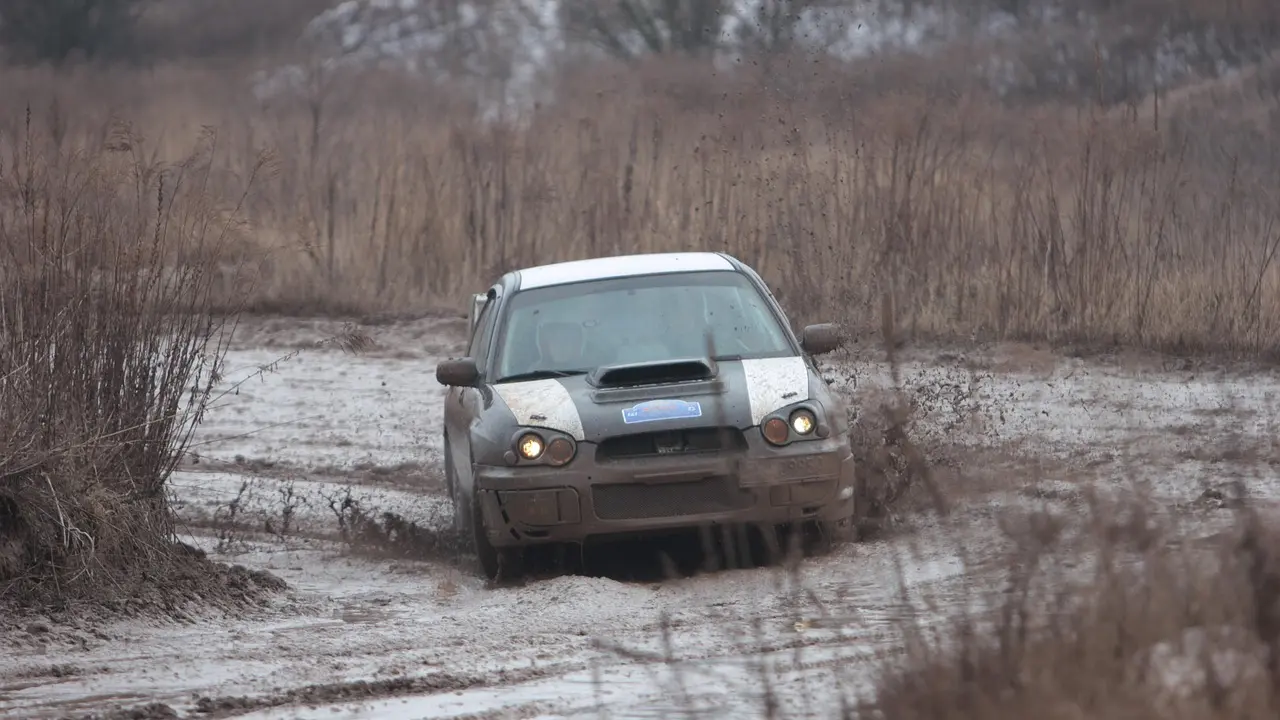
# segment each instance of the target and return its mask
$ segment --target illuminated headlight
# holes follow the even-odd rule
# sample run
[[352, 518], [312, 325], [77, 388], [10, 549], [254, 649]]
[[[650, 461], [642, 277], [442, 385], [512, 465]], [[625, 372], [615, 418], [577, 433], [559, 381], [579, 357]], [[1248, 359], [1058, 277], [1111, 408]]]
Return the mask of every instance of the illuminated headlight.
[[808, 410], [804, 409], [800, 409], [791, 414], [789, 422], [792, 430], [797, 434], [802, 436], [811, 434], [815, 429], [817, 424], [815, 416]]
[[520, 437], [517, 443], [517, 448], [521, 457], [527, 460], [536, 460], [544, 453], [544, 443], [541, 437], [534, 433], [526, 433]]

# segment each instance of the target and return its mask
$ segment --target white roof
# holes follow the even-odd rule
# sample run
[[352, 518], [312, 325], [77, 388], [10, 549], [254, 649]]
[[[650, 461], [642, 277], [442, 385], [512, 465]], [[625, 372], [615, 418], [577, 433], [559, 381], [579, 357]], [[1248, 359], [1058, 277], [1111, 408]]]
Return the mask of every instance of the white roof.
[[734, 266], [722, 255], [712, 252], [689, 252], [685, 253], [655, 253], [605, 257], [544, 265], [519, 270], [520, 290], [600, 279], [664, 273], [721, 270], [733, 270]]

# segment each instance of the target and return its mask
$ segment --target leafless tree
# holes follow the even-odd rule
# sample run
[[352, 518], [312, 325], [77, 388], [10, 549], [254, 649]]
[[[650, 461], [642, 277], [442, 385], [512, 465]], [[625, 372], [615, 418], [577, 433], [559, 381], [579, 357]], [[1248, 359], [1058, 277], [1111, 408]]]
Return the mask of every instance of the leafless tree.
[[146, 0], [5, 0], [0, 5], [0, 45], [10, 59], [22, 62], [48, 61], [59, 65], [76, 56], [90, 58], [126, 51]]
[[616, 57], [629, 60], [649, 54], [679, 53], [690, 56], [709, 56], [722, 45], [721, 35], [723, 19], [732, 6], [731, 0], [600, 0], [596, 2], [566, 2], [561, 5], [561, 22], [568, 36], [588, 41]]

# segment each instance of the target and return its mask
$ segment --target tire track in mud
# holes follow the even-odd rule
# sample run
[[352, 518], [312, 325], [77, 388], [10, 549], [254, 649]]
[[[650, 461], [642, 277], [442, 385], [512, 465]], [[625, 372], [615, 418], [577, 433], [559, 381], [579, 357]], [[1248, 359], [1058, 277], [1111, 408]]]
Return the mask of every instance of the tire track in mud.
[[[581, 684], [602, 671], [616, 694], [620, 686], [632, 692], [629, 702], [651, 709], [662, 702], [663, 676], [683, 673], [691, 683], [731, 687], [754, 675], [760, 662], [767, 661], [771, 673], [808, 673], [873, 660], [898, 643], [894, 633], [875, 630], [877, 625], [887, 626], [898, 614], [873, 610], [858, 618], [837, 618], [807, 623], [803, 631], [785, 632], [755, 643], [723, 643], [716, 633], [701, 633], [701, 640], [680, 642], [681, 650], [669, 659], [659, 647], [641, 651], [622, 643], [597, 642], [584, 636], [580, 644], [593, 648], [595, 656], [588, 660], [541, 662], [534, 667], [500, 667], [481, 673], [442, 672], [421, 676], [304, 685], [283, 691], [246, 695], [203, 695], [190, 709], [189, 716], [215, 718], [245, 716], [256, 718], [338, 717], [345, 706], [352, 717], [365, 717], [368, 704], [385, 700], [388, 708], [403, 706], [399, 699], [412, 699], [408, 709], [421, 708], [421, 712], [398, 711], [389, 717], [444, 717], [436, 712], [452, 705], [496, 705], [507, 718], [517, 706], [527, 711], [568, 713], [584, 707]], [[727, 612], [720, 618], [681, 618], [685, 624], [725, 624], [724, 636], [739, 635], [729, 625], [743, 624], [743, 618]], [[792, 626], [796, 619], [788, 613], [757, 616], [758, 622], [780, 628]], [[584, 656], [562, 641], [557, 648], [546, 648], [552, 657]], [[632, 628], [626, 637], [661, 635], [657, 625]], [[587, 589], [591, 585], [568, 578], [541, 584]], [[667, 604], [680, 607], [689, 594], [676, 592]], [[313, 624], [295, 629], [310, 636], [326, 628]], [[580, 702], [567, 705], [555, 700], [576, 695]], [[450, 713], [449, 717], [482, 717], [486, 714]], [[523, 699], [532, 694], [544, 697], [532, 705]], [[378, 624], [379, 619], [359, 618], [360, 624]], [[712, 584], [716, 578], [700, 578], [702, 584]], [[705, 642], [703, 650], [688, 647]], [[489, 609], [503, 613], [503, 606]]]
[[[591, 696], [618, 695], [619, 687], [629, 685], [641, 707], [610, 713], [614, 717], [667, 717], [689, 711], [690, 697], [672, 701], [664, 685], [675, 684], [724, 688], [737, 686], [750, 695], [742, 680], [759, 676], [762, 670], [771, 675], [844, 669], [851, 663], [864, 663], [882, 659], [898, 651], [897, 637], [857, 634], [846, 636], [813, 637], [743, 649], [735, 653], [713, 652], [683, 653], [678, 657], [636, 653], [623, 647], [599, 646], [604, 655], [593, 662], [564, 663], [504, 671], [482, 676], [435, 675], [428, 677], [312, 686], [265, 697], [201, 698], [194, 711], [207, 718], [244, 717], [254, 720], [313, 717], [365, 717], [379, 706], [403, 718], [448, 717], [453, 719], [521, 716], [550, 713], [567, 716], [596, 707]], [[637, 673], [647, 682], [639, 688], [635, 682]], [[471, 709], [451, 712], [450, 707]], [[721, 716], [700, 712], [703, 717]], [[753, 704], [759, 698], [747, 697]]]
[[[448, 693], [458, 705], [465, 705], [476, 691], [509, 690], [518, 695], [521, 688], [541, 681], [560, 680], [556, 685], [572, 683], [574, 676], [598, 674], [599, 666], [584, 662], [554, 664], [528, 668], [500, 670], [483, 675], [442, 673], [423, 676], [312, 685], [267, 695], [200, 697], [195, 703], [191, 713], [211, 720], [247, 716], [264, 720], [278, 715], [263, 710], [309, 708], [318, 716], [331, 717], [345, 709], [356, 709], [373, 701], [414, 698], [420, 701]], [[603, 664], [616, 673], [621, 668], [635, 672], [663, 671], [670, 675], [684, 674], [688, 680], [698, 683], [729, 684], [731, 675], [755, 671], [762, 663], [771, 672], [808, 672], [846, 667], [850, 662], [866, 662], [883, 658], [894, 652], [884, 647], [850, 650], [851, 644], [861, 644], [856, 637], [827, 637], [768, 645], [733, 655], [701, 653], [673, 658], [638, 655], [620, 647], [604, 648], [624, 660]], [[551, 697], [534, 703], [544, 711], [572, 709], [572, 703], [556, 709]], [[449, 717], [483, 717], [484, 713]], [[844, 650], [838, 653], [823, 653], [822, 650]], [[294, 711], [288, 717], [299, 717]]]
[[382, 680], [357, 680], [349, 682], [312, 685], [267, 695], [243, 696], [201, 697], [195, 703], [193, 712], [211, 720], [241, 716], [258, 710], [294, 706], [312, 707], [345, 703], [470, 690], [498, 685], [527, 682], [555, 675], [559, 669], [552, 667], [499, 671], [496, 676], [441, 673], [423, 676], [394, 678]]
[[[805, 610], [788, 587], [784, 571], [773, 569], [727, 571], [664, 583], [624, 583], [600, 578], [557, 577], [516, 588], [489, 590], [472, 581], [451, 599], [432, 596], [439, 579], [407, 574], [410, 584], [367, 572], [348, 576], [343, 585], [325, 584], [317, 567], [284, 560], [299, 569], [284, 575], [292, 581], [309, 576], [318, 584], [303, 594], [338, 591], [345, 595], [331, 599], [345, 616], [324, 621], [325, 607], [309, 608], [293, 622], [254, 623], [208, 640], [209, 658], [226, 667], [267, 658], [298, 657], [298, 662], [322, 668], [330, 659], [349, 658], [348, 681], [306, 683], [307, 669], [292, 670], [269, 683], [293, 689], [240, 693], [211, 693], [199, 687], [211, 681], [189, 676], [188, 687], [206, 697], [189, 710], [193, 717], [246, 715], [265, 718], [309, 716], [308, 706], [386, 701], [388, 717], [444, 717], [436, 712], [459, 703], [500, 708], [525, 707], [528, 694], [541, 695], [538, 713], [568, 713], [591, 703], [584, 687], [596, 666], [609, 679], [618, 702], [636, 709], [622, 715], [640, 716], [660, 702], [671, 673], [681, 671], [692, 681], [750, 691], [754, 662], [769, 655], [770, 672], [802, 675], [865, 663], [900, 644], [892, 628], [907, 615], [894, 598], [896, 590], [880, 571], [893, 547], [885, 542], [853, 557], [826, 556], [805, 567], [799, 587], [817, 594], [835, 616]], [[909, 570], [908, 581], [922, 594], [935, 595], [931, 588], [965, 581], [959, 566], [922, 566]], [[255, 646], [237, 652], [243, 661], [215, 649], [237, 637], [257, 637]], [[139, 637], [134, 658], [190, 672], [160, 656], [147, 654], [147, 640]], [[660, 643], [664, 624], [677, 636], [675, 660], [670, 663]], [[413, 674], [412, 665], [434, 656], [442, 671], [423, 678]], [[402, 659], [383, 668], [389, 672], [411, 672], [409, 678], [373, 678], [383, 660]], [[860, 559], [866, 567], [862, 578], [842, 576], [840, 569]], [[166, 694], [177, 708], [186, 691], [176, 686]], [[27, 705], [31, 717], [58, 704]], [[344, 563], [376, 571], [377, 564], [345, 559]], [[406, 697], [418, 713], [394, 711]], [[222, 671], [198, 661], [187, 668], [209, 668], [216, 678]], [[102, 661], [128, 673], [129, 667], [107, 657]], [[764, 637], [752, 638], [752, 625], [764, 627]], [[575, 701], [568, 706], [550, 701], [563, 696]], [[484, 670], [462, 670], [466, 665], [485, 666]], [[170, 652], [182, 653], [180, 638]], [[794, 625], [810, 617], [802, 632]], [[313, 716], [333, 717], [326, 708]], [[354, 709], [349, 717], [369, 717]], [[852, 606], [857, 614], [840, 616]]]

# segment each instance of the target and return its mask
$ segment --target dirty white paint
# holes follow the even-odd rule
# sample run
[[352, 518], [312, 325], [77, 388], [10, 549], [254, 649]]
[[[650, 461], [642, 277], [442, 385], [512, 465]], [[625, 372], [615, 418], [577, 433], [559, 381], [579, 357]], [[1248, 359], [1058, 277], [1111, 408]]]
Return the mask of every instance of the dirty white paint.
[[743, 360], [742, 365], [749, 397], [752, 424], [759, 424], [766, 415], [778, 409], [794, 403], [809, 399], [809, 379], [803, 357], [798, 356]]
[[719, 270], [733, 270], [734, 266], [720, 254], [711, 252], [694, 252], [690, 253], [654, 253], [586, 259], [520, 269], [520, 290], [601, 279], [665, 273]]
[[492, 386], [512, 412], [520, 425], [543, 427], [565, 432], [579, 442], [585, 438], [580, 416], [571, 396], [557, 379], [542, 379], [515, 383], [500, 383]]

